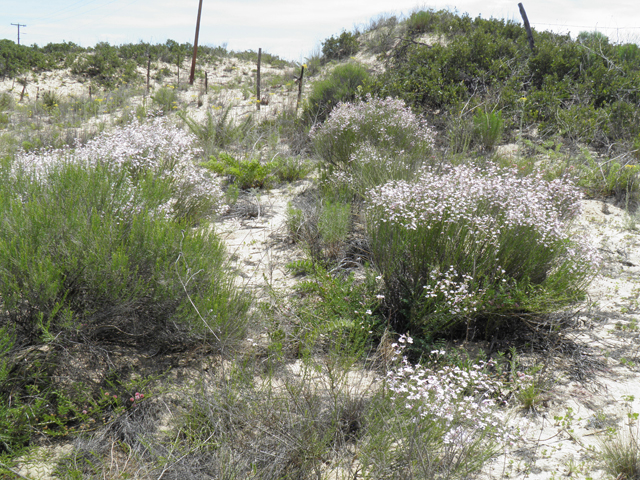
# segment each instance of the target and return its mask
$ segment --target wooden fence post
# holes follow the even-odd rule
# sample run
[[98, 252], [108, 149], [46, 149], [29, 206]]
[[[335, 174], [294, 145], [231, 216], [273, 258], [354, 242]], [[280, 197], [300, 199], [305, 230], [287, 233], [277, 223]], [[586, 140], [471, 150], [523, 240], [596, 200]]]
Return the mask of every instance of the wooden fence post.
[[146, 88], [146, 95], [150, 94], [149, 93], [150, 85], [150, 72], [151, 56], [149, 52], [148, 59], [147, 69]]
[[304, 65], [301, 67], [301, 71], [300, 76], [298, 80], [298, 93], [296, 107], [296, 113], [297, 113], [301, 100], [303, 85]]
[[260, 88], [261, 80], [261, 49], [260, 47], [258, 52], [257, 69], [257, 79], [256, 94], [257, 100], [256, 107], [257, 105], [257, 110], [260, 110], [261, 100], [261, 92]]
[[526, 30], [530, 48], [533, 53], [535, 48], [534, 44], [534, 41], [530, 25], [524, 7], [522, 3], [518, 4], [520, 12], [520, 13], [523, 19], [525, 30]]

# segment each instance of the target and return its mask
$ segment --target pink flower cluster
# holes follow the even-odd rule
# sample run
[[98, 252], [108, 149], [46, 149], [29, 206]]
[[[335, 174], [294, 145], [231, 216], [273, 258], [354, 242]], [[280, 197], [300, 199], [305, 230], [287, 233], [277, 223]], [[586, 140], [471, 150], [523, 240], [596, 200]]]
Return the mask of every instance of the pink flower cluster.
[[[467, 371], [455, 366], [445, 366], [439, 369], [426, 368], [420, 365], [412, 365], [402, 353], [407, 343], [412, 343], [411, 337], [402, 335], [394, 345], [396, 358], [400, 359], [400, 364], [387, 373], [389, 389], [393, 392], [395, 401], [404, 403], [406, 410], [410, 412], [416, 422], [425, 421], [437, 422], [438, 426], [445, 432], [442, 443], [462, 446], [480, 436], [487, 437], [501, 441], [510, 441], [512, 437], [511, 431], [505, 424], [505, 420], [494, 399], [501, 384], [482, 371], [491, 363], [480, 362]], [[444, 353], [443, 351], [433, 351], [436, 357]]]
[[218, 178], [211, 176], [208, 170], [194, 164], [200, 150], [194, 147], [196, 140], [194, 136], [170, 124], [163, 118], [157, 118], [147, 123], [140, 123], [136, 120], [109, 133], [103, 133], [83, 145], [79, 145], [74, 148], [56, 149], [26, 153], [19, 156], [14, 168], [25, 168], [39, 179], [44, 179], [53, 167], [65, 163], [73, 163], [90, 167], [103, 166], [114, 172], [123, 171], [129, 172], [130, 188], [134, 188], [136, 177], [150, 173], [171, 182], [177, 200], [169, 202], [160, 209], [170, 216], [173, 208], [177, 204], [183, 205], [206, 199], [213, 202], [218, 211], [222, 211], [222, 201], [224, 197]]
[[367, 95], [366, 100], [353, 103], [340, 103], [332, 111], [328, 119], [322, 124], [315, 125], [310, 132], [310, 136], [323, 156], [328, 160], [343, 163], [348, 162], [351, 153], [364, 143], [371, 143], [374, 147], [397, 151], [405, 151], [418, 150], [421, 154], [433, 148], [435, 134], [425, 120], [416, 116], [402, 100], [392, 98], [380, 99]]
[[[578, 188], [568, 181], [560, 179], [549, 182], [538, 176], [520, 177], [514, 172], [491, 167], [483, 170], [477, 167], [463, 165], [451, 168], [441, 173], [426, 166], [413, 182], [393, 181], [372, 189], [368, 193], [368, 211], [376, 214], [371, 217], [373, 222], [388, 222], [408, 230], [439, 228], [452, 224], [464, 225], [479, 242], [484, 242], [499, 250], [501, 234], [506, 231], [521, 232], [528, 235], [535, 235], [537, 243], [549, 248], [569, 238], [568, 226], [581, 210], [581, 194]], [[573, 251], [580, 257], [588, 257], [588, 261], [597, 266], [598, 261], [592, 248], [585, 251]]]

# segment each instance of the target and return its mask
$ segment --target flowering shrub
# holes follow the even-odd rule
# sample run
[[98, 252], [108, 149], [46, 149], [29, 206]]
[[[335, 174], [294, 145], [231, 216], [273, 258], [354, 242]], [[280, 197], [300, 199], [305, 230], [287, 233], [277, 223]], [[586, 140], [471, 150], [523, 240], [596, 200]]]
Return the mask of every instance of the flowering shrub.
[[322, 158], [341, 169], [348, 169], [352, 156], [364, 142], [378, 149], [409, 154], [414, 158], [423, 159], [430, 152], [434, 142], [434, 133], [423, 120], [419, 119], [402, 100], [392, 98], [380, 99], [367, 95], [366, 100], [353, 103], [340, 103], [331, 113], [325, 123], [315, 125], [310, 134], [316, 151]]
[[[413, 338], [403, 335], [393, 345], [396, 365], [387, 372], [387, 393], [392, 408], [383, 416], [378, 413], [378, 420], [382, 417], [385, 424], [369, 429], [376, 437], [371, 440], [372, 449], [363, 448], [365, 468], [376, 472], [376, 478], [405, 478], [401, 471], [412, 472], [411, 478], [464, 478], [480, 469], [484, 462], [494, 454], [499, 446], [508, 443], [514, 438], [496, 402], [500, 384], [484, 372], [493, 364], [481, 362], [463, 370], [456, 366], [433, 368], [412, 364], [402, 355], [407, 343], [413, 343]], [[446, 352], [434, 351], [430, 353], [435, 361]], [[386, 452], [385, 458], [376, 458], [379, 451]], [[428, 457], [427, 463], [420, 460]]]
[[364, 102], [338, 104], [324, 124], [315, 126], [310, 134], [314, 144], [316, 153], [326, 160], [325, 176], [328, 185], [334, 188], [344, 188], [348, 191], [363, 196], [367, 189], [391, 179], [404, 179], [411, 178], [415, 172], [416, 168], [426, 162], [434, 141], [434, 134], [424, 121], [415, 116], [403, 101], [391, 98], [384, 99], [372, 98], [369, 94]]
[[493, 168], [483, 171], [475, 167], [459, 166], [440, 173], [426, 167], [414, 182], [393, 181], [368, 191], [368, 226], [374, 257], [385, 283], [387, 302], [398, 320], [427, 334], [454, 327], [479, 318], [494, 320], [508, 318], [506, 314], [522, 312], [542, 312], [562, 306], [579, 298], [597, 271], [598, 257], [586, 240], [571, 234], [569, 227], [580, 211], [580, 192], [570, 183], [562, 180], [544, 181], [540, 176], [518, 177], [515, 172]]
[[241, 335], [247, 300], [241, 299], [227, 270], [223, 244], [212, 232], [188, 228], [221, 199], [218, 183], [193, 165], [189, 136], [157, 120], [150, 125], [133, 124], [100, 137], [74, 150], [54, 150], [38, 154], [25, 154], [0, 168], [0, 217], [5, 219], [0, 235], [0, 325], [9, 325], [16, 330], [20, 341], [34, 342], [55, 337], [61, 342], [66, 334], [82, 339], [104, 338], [113, 335], [118, 341], [151, 342], [156, 345], [190, 340], [195, 336], [212, 336], [221, 341]]
[[218, 179], [209, 175], [207, 169], [198, 166], [193, 162], [199, 152], [193, 146], [196, 141], [194, 136], [168, 123], [163, 118], [156, 118], [151, 122], [142, 124], [135, 120], [126, 126], [116, 128], [112, 133], [105, 133], [74, 149], [56, 149], [47, 151], [25, 153], [18, 157], [13, 167], [14, 170], [24, 168], [39, 178], [45, 178], [54, 166], [65, 163], [81, 165], [91, 168], [100, 166], [115, 174], [123, 173], [129, 202], [123, 214], [135, 209], [134, 203], [142, 200], [135, 190], [141, 186], [143, 177], [148, 176], [166, 181], [167, 189], [160, 204], [152, 206], [146, 203], [144, 207], [172, 218], [194, 218], [204, 213], [221, 212], [223, 195]]

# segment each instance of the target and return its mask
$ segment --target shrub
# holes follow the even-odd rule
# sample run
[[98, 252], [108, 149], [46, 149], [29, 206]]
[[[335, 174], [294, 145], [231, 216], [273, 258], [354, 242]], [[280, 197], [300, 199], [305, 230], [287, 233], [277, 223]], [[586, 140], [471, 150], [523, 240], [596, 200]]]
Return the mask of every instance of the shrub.
[[[481, 362], [465, 370], [455, 366], [448, 366], [428, 368], [421, 365], [412, 365], [405, 356], [401, 358], [404, 347], [414, 340], [403, 335], [393, 346], [396, 365], [387, 372], [387, 386], [369, 410], [367, 440], [361, 447], [362, 453], [360, 457], [365, 472], [371, 473], [376, 478], [386, 479], [397, 478], [424, 478], [435, 479], [470, 478], [504, 445], [512, 439], [495, 399], [501, 385], [483, 371], [492, 365]], [[434, 351], [431, 356], [437, 358], [444, 351]]]
[[304, 117], [308, 123], [323, 122], [334, 107], [340, 102], [347, 102], [355, 99], [358, 92], [358, 88], [366, 84], [369, 78], [369, 73], [364, 67], [354, 64], [338, 65], [329, 75], [326, 79], [314, 83], [312, 90], [307, 100], [304, 110]]
[[580, 167], [578, 184], [586, 189], [590, 195], [597, 196], [615, 196], [618, 201], [625, 201], [633, 207], [637, 204], [640, 193], [640, 166], [629, 163], [623, 164], [617, 161], [610, 160], [605, 162], [599, 163], [590, 156], [588, 156], [584, 164]]
[[206, 196], [217, 196], [206, 201], [208, 205], [219, 205], [222, 195], [216, 180], [209, 180], [194, 167], [184, 166], [190, 147], [182, 143], [191, 139], [157, 122], [148, 126], [130, 126], [111, 135], [103, 135], [75, 151], [23, 155], [9, 168], [3, 169], [0, 215], [9, 220], [0, 233], [0, 297], [2, 301], [0, 324], [14, 326], [23, 338], [32, 343], [55, 336], [95, 339], [107, 338], [143, 343], [166, 345], [201, 336], [214, 336], [222, 342], [242, 333], [242, 315], [246, 305], [239, 298], [226, 271], [223, 244], [213, 234], [190, 229], [186, 219], [196, 221], [209, 211], [202, 208]]
[[325, 61], [333, 60], [337, 60], [356, 54], [359, 48], [359, 44], [355, 34], [344, 31], [337, 37], [332, 36], [324, 41], [322, 45], [322, 53]]
[[313, 168], [310, 162], [300, 157], [286, 157], [272, 161], [275, 166], [275, 174], [280, 181], [287, 182], [293, 182], [305, 178], [313, 169]]
[[166, 115], [179, 108], [178, 101], [178, 97], [176, 92], [173, 86], [163, 87], [154, 93], [152, 97], [153, 102], [157, 104], [165, 115]]
[[339, 181], [345, 183], [349, 189], [362, 195], [367, 188], [391, 179], [405, 178], [414, 172], [416, 167], [426, 162], [434, 142], [434, 133], [423, 120], [414, 115], [401, 99], [380, 99], [367, 96], [366, 101], [339, 104], [324, 124], [315, 126], [310, 133], [315, 149], [316, 154], [326, 161], [328, 173], [334, 175], [332, 181]]
[[165, 215], [173, 219], [197, 219], [205, 215], [222, 211], [221, 200], [223, 196], [218, 179], [212, 178], [205, 169], [195, 166], [194, 159], [198, 154], [198, 150], [193, 147], [194, 137], [160, 119], [156, 119], [152, 122], [144, 124], [135, 121], [127, 126], [116, 128], [113, 132], [100, 135], [74, 151], [58, 150], [31, 153], [20, 157], [16, 166], [25, 165], [37, 178], [47, 174], [47, 169], [57, 164], [68, 162], [84, 164], [90, 167], [103, 166], [115, 172], [127, 172], [128, 180], [134, 187], [139, 178], [149, 175], [163, 179], [169, 189], [164, 203], [148, 209], [155, 215]]
[[345, 241], [350, 230], [351, 216], [351, 206], [348, 204], [336, 203], [328, 201], [323, 206], [322, 211], [318, 220], [318, 230], [321, 238], [326, 247], [328, 256], [335, 258], [339, 253]]
[[630, 423], [624, 431], [611, 434], [604, 438], [599, 439], [600, 447], [598, 454], [599, 459], [604, 466], [604, 470], [610, 475], [615, 478], [634, 480], [640, 479], [640, 436], [637, 425], [633, 425]]
[[485, 112], [479, 109], [474, 116], [474, 133], [478, 143], [482, 146], [484, 150], [491, 151], [499, 142], [502, 134], [504, 123], [502, 119], [502, 115], [500, 111], [496, 112]]
[[242, 190], [246, 190], [252, 188], [259, 188], [268, 187], [272, 180], [272, 172], [276, 166], [273, 162], [261, 163], [259, 159], [254, 158], [245, 160], [239, 160], [226, 153], [221, 153], [217, 158], [212, 156], [209, 162], [202, 164], [207, 168], [221, 175], [227, 176], [228, 180]]
[[518, 312], [539, 313], [550, 311], [581, 298], [587, 285], [596, 272], [597, 256], [585, 240], [572, 237], [568, 228], [580, 211], [579, 190], [563, 180], [548, 182], [539, 177], [518, 177], [515, 172], [460, 166], [439, 173], [427, 167], [413, 182], [395, 181], [372, 189], [368, 194], [368, 231], [376, 267], [380, 270], [386, 290], [385, 297], [399, 328], [409, 328], [428, 337], [482, 320], [489, 331], [500, 325], [516, 322]]

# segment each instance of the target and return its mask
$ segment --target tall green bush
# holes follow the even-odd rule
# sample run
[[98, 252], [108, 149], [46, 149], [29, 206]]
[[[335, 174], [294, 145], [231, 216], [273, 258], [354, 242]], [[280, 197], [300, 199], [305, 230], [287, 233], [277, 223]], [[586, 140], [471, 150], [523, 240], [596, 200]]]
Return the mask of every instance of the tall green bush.
[[332, 110], [338, 103], [351, 101], [355, 99], [358, 93], [358, 87], [363, 87], [368, 81], [370, 76], [367, 70], [362, 66], [352, 63], [338, 66], [329, 74], [327, 78], [314, 83], [311, 93], [310, 93], [305, 106], [303, 115], [307, 122], [312, 124], [324, 121]]

